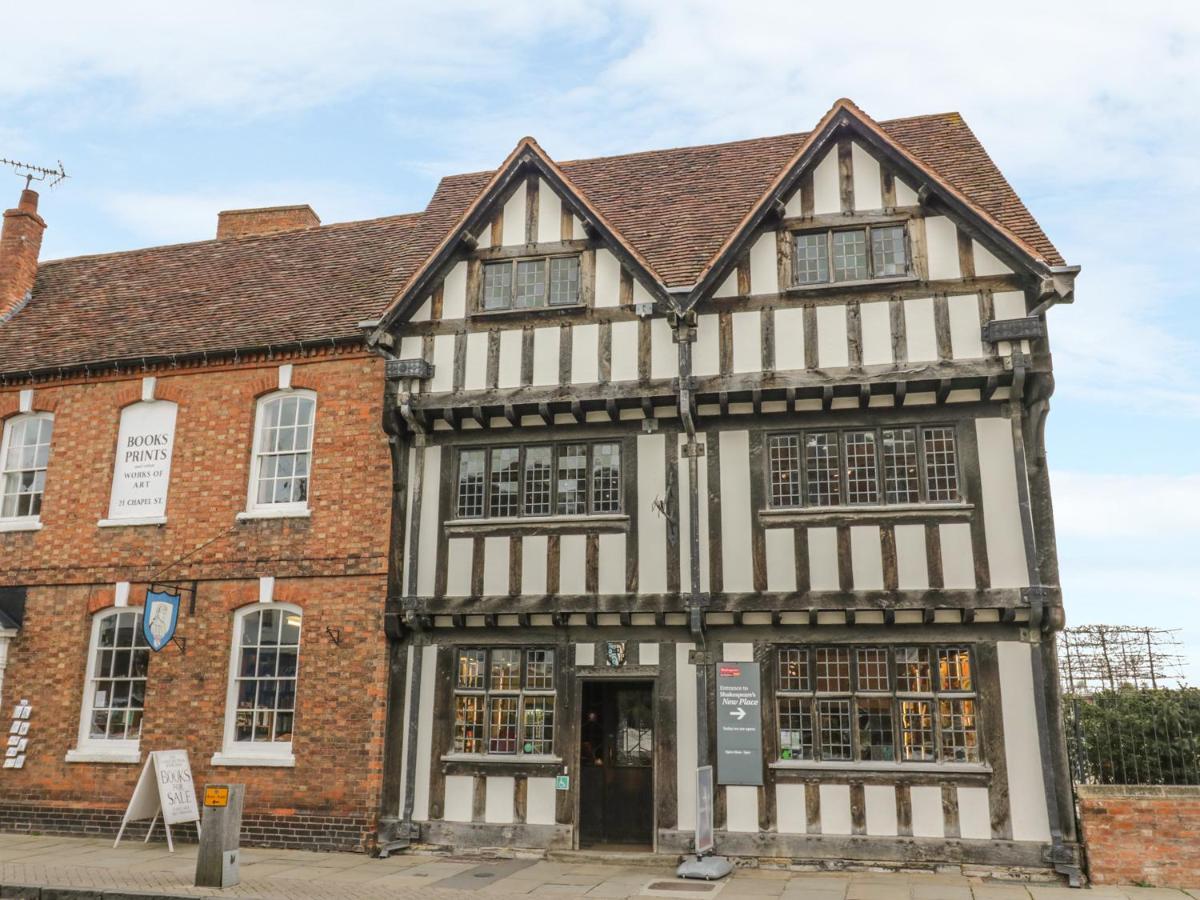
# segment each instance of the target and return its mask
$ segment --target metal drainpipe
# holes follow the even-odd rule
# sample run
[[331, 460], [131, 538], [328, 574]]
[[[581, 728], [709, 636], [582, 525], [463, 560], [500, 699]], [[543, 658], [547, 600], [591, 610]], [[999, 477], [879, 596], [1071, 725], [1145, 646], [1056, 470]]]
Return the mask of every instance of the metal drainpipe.
[[1059, 802], [1059, 789], [1052, 760], [1051, 725], [1047, 704], [1047, 668], [1043, 655], [1046, 650], [1046, 638], [1053, 640], [1053, 632], [1061, 626], [1061, 617], [1047, 617], [1045, 607], [1045, 587], [1041, 581], [1029, 488], [1023, 429], [1024, 408], [1023, 403], [1027, 373], [1025, 356], [1018, 346], [1012, 352], [1014, 376], [1010, 402], [1010, 418], [1013, 438], [1016, 482], [1029, 585], [1030, 618], [1029, 627], [1030, 642], [1034, 645], [1031, 657], [1035, 710], [1038, 727], [1043, 779], [1052, 847], [1050, 859], [1056, 871], [1067, 876], [1071, 887], [1082, 886], [1082, 873], [1076, 854], [1065, 845]]

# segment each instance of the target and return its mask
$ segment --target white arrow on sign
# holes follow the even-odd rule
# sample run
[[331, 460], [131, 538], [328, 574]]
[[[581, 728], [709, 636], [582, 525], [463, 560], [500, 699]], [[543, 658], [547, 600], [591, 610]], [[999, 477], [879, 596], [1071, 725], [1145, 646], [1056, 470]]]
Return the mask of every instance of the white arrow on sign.
[[730, 715], [740, 721], [742, 719], [747, 715], [744, 709], [739, 707], [732, 711], [731, 711]]

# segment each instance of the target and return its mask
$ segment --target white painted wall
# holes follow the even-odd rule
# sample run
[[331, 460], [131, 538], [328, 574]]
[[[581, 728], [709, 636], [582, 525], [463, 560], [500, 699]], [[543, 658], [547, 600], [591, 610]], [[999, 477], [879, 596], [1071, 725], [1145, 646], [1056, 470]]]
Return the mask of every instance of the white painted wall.
[[554, 778], [548, 777], [531, 777], [527, 780], [526, 803], [526, 823], [536, 825], [555, 825], [556, 809], [556, 791]]
[[474, 790], [474, 776], [467, 776], [447, 775], [445, 779], [445, 796], [443, 808], [443, 820], [451, 822], [468, 822], [472, 820]]
[[820, 306], [816, 309], [817, 331], [818, 363], [821, 368], [835, 368], [847, 366], [849, 362], [846, 311], [845, 305]]
[[697, 315], [697, 338], [693, 346], [692, 371], [695, 376], [710, 376], [719, 374], [719, 317], [715, 314]]
[[527, 189], [523, 180], [506, 203], [503, 210], [502, 242], [504, 246], [525, 245], [525, 209]]
[[938, 786], [920, 786], [914, 785], [910, 789], [912, 816], [912, 828], [914, 837], [931, 837], [942, 838], [945, 834], [945, 821], [942, 800], [942, 789]]
[[916, 191], [900, 178], [896, 177], [894, 180], [897, 206], [901, 207], [918, 205], [918, 197]]
[[484, 578], [483, 591], [485, 596], [506, 596], [509, 592], [510, 540], [508, 536], [485, 537], [484, 544]]
[[836, 147], [830, 149], [813, 170], [813, 197], [814, 201], [813, 212], [817, 215], [841, 212], [839, 178]]
[[737, 275], [736, 269], [729, 274], [713, 293], [713, 298], [719, 298], [732, 297], [737, 295]]
[[598, 350], [599, 324], [575, 325], [572, 335], [572, 349], [571, 382], [576, 383], [596, 383], [599, 379], [599, 354]]
[[446, 567], [447, 571], [446, 594], [453, 597], [469, 596], [471, 592], [471, 578], [473, 554], [473, 538], [450, 538], [447, 543], [447, 556]]
[[805, 785], [800, 783], [777, 782], [775, 787], [776, 793], [777, 824], [778, 832], [786, 834], [803, 834], [807, 831]]
[[795, 565], [795, 533], [793, 528], [769, 528], [765, 530], [765, 542], [767, 586], [768, 591], [793, 591], [797, 589]]
[[677, 793], [677, 826], [680, 831], [694, 830], [696, 823], [696, 796], [695, 785], [697, 757], [696, 686], [695, 667], [688, 662], [689, 653], [695, 646], [690, 643], [680, 643], [675, 645], [677, 712], [676, 725]]
[[846, 784], [820, 784], [819, 789], [821, 829], [822, 835], [848, 835], [852, 833], [852, 821], [850, 803], [850, 786]]
[[572, 534], [560, 537], [560, 593], [569, 595], [586, 593], [586, 535]]
[[434, 369], [433, 376], [429, 383], [429, 391], [434, 392], [444, 392], [453, 390], [454, 362], [454, 350], [455, 336], [448, 334], [434, 336], [433, 341], [433, 350], [432, 361]]
[[562, 204], [561, 199], [544, 179], [539, 179], [538, 202], [538, 216], [537, 241], [541, 243], [557, 242], [562, 239], [562, 231], [561, 220]]
[[1005, 753], [1008, 777], [1010, 811], [1014, 840], [1048, 841], [1050, 835], [1036, 715], [1032, 669], [1032, 645], [1017, 641], [1001, 641], [997, 643], [998, 664], [1000, 677]]
[[879, 526], [851, 526], [850, 531], [852, 568], [854, 590], [882, 590], [884, 585], [883, 578], [882, 549]]
[[616, 257], [607, 249], [601, 248], [595, 251], [595, 282], [594, 305], [598, 307], [614, 307], [619, 305], [620, 264]]
[[548, 537], [544, 535], [522, 537], [522, 562], [521, 583], [522, 593], [526, 595], [542, 595], [546, 593], [547, 571]]
[[728, 832], [748, 833], [756, 833], [758, 829], [758, 788], [754, 786], [738, 785], [727, 785], [726, 789], [726, 828]]
[[944, 523], [939, 526], [944, 587], [948, 589], [974, 589], [975, 585], [974, 564], [970, 527], [968, 523]]
[[909, 362], [936, 361], [938, 356], [932, 297], [904, 300], [905, 325], [907, 354]]
[[884, 365], [893, 363], [889, 302], [881, 302], [861, 303], [860, 308], [860, 316], [862, 332], [862, 353], [864, 365]]
[[925, 535], [924, 525], [896, 525], [895, 530], [897, 561], [898, 588], [902, 590], [924, 590], [929, 588]]
[[656, 500], [666, 500], [666, 486], [665, 435], [661, 434], [638, 435], [637, 442], [638, 519], [637, 539], [638, 543], [638, 588], [640, 593], [662, 593], [666, 591], [667, 549], [666, 520], [654, 506]]
[[949, 296], [947, 300], [952, 352], [953, 359], [973, 359], [984, 356], [981, 335], [981, 325], [979, 317], [979, 302], [977, 294]]
[[768, 231], [759, 236], [752, 246], [749, 254], [750, 276], [750, 294], [777, 294], [780, 289], [778, 277], [777, 252], [777, 239], [775, 231]]
[[485, 780], [486, 787], [485, 806], [485, 821], [489, 823], [504, 824], [513, 823], [514, 816], [515, 778], [511, 776], [487, 776]]
[[651, 318], [651, 357], [650, 361], [651, 379], [669, 379], [678, 376], [678, 366], [677, 349], [672, 337], [672, 331], [666, 318]]
[[776, 309], [774, 313], [775, 347], [775, 370], [780, 371], [801, 370], [805, 369], [804, 343], [803, 309], [798, 307]]
[[721, 518], [721, 543], [723, 567], [723, 589], [727, 592], [753, 592], [751, 534], [749, 432], [742, 430], [719, 431]]
[[810, 584], [811, 590], [838, 590], [839, 584], [836, 529], [832, 527], [823, 527], [819, 528], [809, 528], [807, 532], [809, 557]]
[[985, 247], [977, 241], [972, 240], [972, 252], [976, 276], [986, 276], [1012, 274], [1012, 270], [1002, 262]]
[[503, 388], [519, 387], [520, 379], [522, 359], [522, 332], [518, 328], [499, 331], [498, 387]]
[[959, 279], [961, 275], [958, 259], [957, 228], [949, 218], [944, 216], [925, 217], [925, 224], [929, 274], [930, 280], [945, 279]]
[[429, 798], [434, 708], [434, 701], [438, 645], [431, 644], [423, 647], [419, 706], [418, 711], [418, 730], [416, 748], [416, 773], [414, 781], [414, 793], [413, 820], [425, 821], [429, 819]]
[[880, 166], [877, 160], [855, 141], [851, 143], [852, 178], [855, 210], [864, 212], [881, 210], [883, 206]]
[[611, 323], [611, 377], [613, 382], [626, 381], [636, 381], [638, 377], [638, 333], [639, 325], [637, 321], [622, 321]]
[[957, 791], [960, 834], [963, 839], [987, 840], [991, 838], [990, 814], [987, 787], [970, 787], [958, 786]]
[[[690, 554], [691, 550], [690, 529], [690, 495], [689, 464], [687, 459], [681, 456], [678, 463], [679, 469], [678, 476], [680, 511], [680, 539], [681, 590], [686, 592], [691, 590]], [[700, 536], [700, 558], [699, 562], [700, 590], [707, 591], [709, 587], [708, 502], [701, 502], [698, 512]], [[697, 493], [700, 498], [708, 498], [708, 471], [702, 456], [698, 464]], [[697, 433], [698, 444], [707, 445], [708, 434]], [[685, 435], [680, 434], [678, 438], [680, 449], [686, 444]]]
[[731, 317], [732, 332], [733, 368], [734, 373], [751, 373], [761, 371], [762, 351], [761, 312], [756, 311], [734, 312]]
[[463, 260], [456, 263], [447, 274], [443, 285], [442, 319], [459, 319], [464, 318], [466, 311], [467, 262]]
[[[436, 565], [436, 551], [440, 524], [438, 520], [437, 486], [440, 482], [440, 475], [443, 447], [425, 447], [423, 457], [424, 468], [423, 475], [423, 490], [429, 492], [422, 500], [420, 515], [420, 530], [418, 548], [418, 566], [417, 589], [419, 594], [426, 596], [433, 596]], [[421, 455], [418, 450], [413, 454], [416, 458]]]
[[560, 327], [555, 326], [538, 328], [533, 330], [534, 341], [532, 385], [557, 385], [559, 380]]
[[898, 826], [895, 788], [891, 785], [868, 784], [864, 786], [865, 822], [867, 835], [876, 836], [898, 836]]
[[1010, 420], [1002, 417], [988, 417], [975, 420], [979, 454], [982, 498], [990, 575], [992, 587], [1028, 587], [1028, 574], [1018, 500], [1012, 430]]
[[464, 379], [464, 390], [481, 390], [486, 388], [488, 337], [487, 332], [474, 332], [467, 335], [466, 344]]
[[598, 536], [598, 591], [602, 594], [613, 594], [624, 593], [626, 588], [625, 568], [626, 564], [626, 533], [603, 533]]

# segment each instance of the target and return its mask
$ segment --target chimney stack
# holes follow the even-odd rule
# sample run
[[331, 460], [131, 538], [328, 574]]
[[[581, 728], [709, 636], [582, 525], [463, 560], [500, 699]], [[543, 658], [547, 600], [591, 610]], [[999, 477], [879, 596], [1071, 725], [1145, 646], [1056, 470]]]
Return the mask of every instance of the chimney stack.
[[221, 211], [218, 215], [217, 239], [224, 239], [272, 234], [281, 232], [318, 227], [321, 221], [309, 204], [298, 205]]
[[22, 193], [17, 208], [4, 211], [0, 238], [0, 323], [10, 318], [22, 307], [31, 295], [37, 273], [39, 252], [46, 223], [37, 212], [38, 193], [26, 188]]

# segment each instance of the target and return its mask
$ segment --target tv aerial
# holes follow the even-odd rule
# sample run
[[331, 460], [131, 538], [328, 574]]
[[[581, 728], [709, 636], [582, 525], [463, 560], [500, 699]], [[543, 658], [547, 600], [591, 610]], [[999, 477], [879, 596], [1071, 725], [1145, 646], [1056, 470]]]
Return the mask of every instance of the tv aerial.
[[26, 179], [25, 188], [29, 189], [33, 181], [46, 182], [48, 187], [54, 188], [69, 177], [60, 159], [56, 168], [48, 168], [6, 158], [0, 158], [0, 164], [6, 165], [12, 168], [17, 175]]

